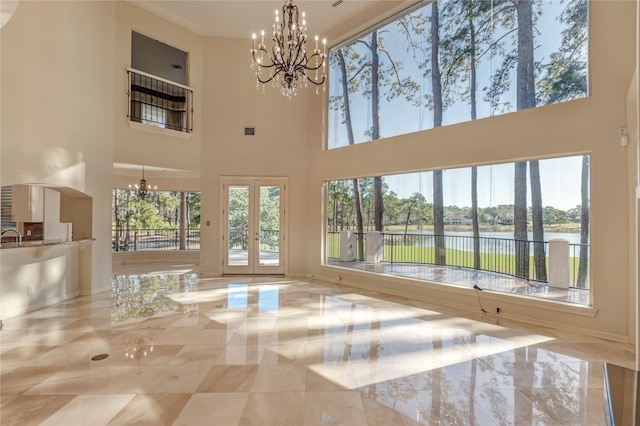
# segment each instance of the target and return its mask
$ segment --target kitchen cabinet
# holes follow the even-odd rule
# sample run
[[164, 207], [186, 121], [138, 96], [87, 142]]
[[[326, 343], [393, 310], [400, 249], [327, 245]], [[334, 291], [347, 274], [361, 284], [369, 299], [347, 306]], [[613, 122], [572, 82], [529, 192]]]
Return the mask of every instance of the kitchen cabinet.
[[12, 189], [12, 222], [44, 222], [44, 187], [31, 185], [21, 185], [14, 185]]

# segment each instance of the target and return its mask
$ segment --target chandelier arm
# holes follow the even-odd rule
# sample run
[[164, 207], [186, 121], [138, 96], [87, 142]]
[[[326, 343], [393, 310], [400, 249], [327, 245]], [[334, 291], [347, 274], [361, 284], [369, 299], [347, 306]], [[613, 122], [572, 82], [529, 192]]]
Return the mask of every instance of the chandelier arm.
[[[324, 64], [324, 60], [321, 60], [319, 64], [316, 66], [309, 66], [305, 64], [298, 65], [306, 70], [314, 71], [320, 69]], [[317, 56], [318, 57], [322, 59], [320, 54], [314, 54], [305, 61], [307, 63], [311, 62], [311, 58], [312, 59]]]
[[323, 75], [321, 80], [320, 81], [316, 81], [310, 77], [308, 75], [304, 74], [307, 80], [308, 81], [317, 86], [319, 86], [323, 85], [326, 80], [326, 76]]
[[[275, 61], [274, 61], [269, 53], [266, 49], [262, 49], [257, 50], [253, 49], [252, 52], [252, 56], [253, 62], [263, 68], [269, 68], [273, 67], [277, 65]], [[272, 64], [263, 64], [256, 59], [256, 53], [259, 53], [257, 52], [262, 52], [266, 53], [268, 58], [271, 63]]]
[[280, 71], [277, 72], [269, 77], [268, 79], [264, 80], [263, 81], [257, 73], [256, 76], [257, 80], [262, 84], [265, 84], [272, 81], [276, 76], [280, 74]]

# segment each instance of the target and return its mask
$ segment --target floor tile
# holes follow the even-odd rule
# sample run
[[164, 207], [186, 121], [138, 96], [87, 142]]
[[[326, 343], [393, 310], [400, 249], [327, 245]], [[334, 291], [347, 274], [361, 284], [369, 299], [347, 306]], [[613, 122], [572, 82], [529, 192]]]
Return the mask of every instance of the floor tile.
[[40, 426], [58, 426], [62, 425], [71, 426], [77, 426], [90, 425], [95, 426], [106, 425], [134, 396], [133, 394], [123, 395], [79, 395], [72, 400], [59, 410], [42, 422]]

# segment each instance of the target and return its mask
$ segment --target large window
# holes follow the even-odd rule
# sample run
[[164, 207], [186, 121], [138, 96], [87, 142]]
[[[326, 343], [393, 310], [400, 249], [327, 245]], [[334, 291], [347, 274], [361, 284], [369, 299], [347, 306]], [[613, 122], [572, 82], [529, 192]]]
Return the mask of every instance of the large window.
[[[521, 281], [535, 283], [536, 290], [544, 289], [547, 298], [546, 284], [579, 290], [589, 290], [589, 155], [577, 156], [373, 177], [327, 181], [327, 264], [360, 268], [361, 263], [381, 265], [372, 271], [420, 277], [418, 265], [436, 265], [440, 274], [444, 275], [442, 267], [452, 267], [510, 276]], [[564, 248], [566, 276], [561, 280], [555, 275], [557, 266], [551, 267], [550, 246]], [[588, 303], [588, 291], [578, 301]], [[379, 238], [379, 246], [372, 244], [371, 238]], [[408, 268], [392, 268], [391, 265], [412, 266]]]
[[200, 192], [152, 191], [143, 198], [137, 195], [136, 191], [131, 189], [112, 189], [112, 251], [163, 250], [200, 250]]
[[334, 148], [516, 111], [587, 96], [588, 0], [549, 1], [441, 0], [416, 9], [330, 52], [328, 147]]

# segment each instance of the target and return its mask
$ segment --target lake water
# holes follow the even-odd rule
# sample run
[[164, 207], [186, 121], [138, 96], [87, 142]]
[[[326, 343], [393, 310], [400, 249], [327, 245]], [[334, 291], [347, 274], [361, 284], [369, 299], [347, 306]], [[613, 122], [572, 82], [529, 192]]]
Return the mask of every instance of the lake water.
[[[562, 233], [544, 232], [544, 241], [549, 241], [552, 239], [564, 239], [568, 240], [570, 244], [580, 244], [580, 233]], [[513, 232], [480, 232], [480, 237], [496, 238], [513, 239], [514, 235]], [[445, 235], [460, 236], [466, 236], [471, 237], [474, 235], [472, 231], [466, 232], [445, 232]], [[529, 240], [533, 240], [533, 234], [529, 231], [527, 239]], [[434, 234], [431, 232], [422, 232], [425, 234]]]

